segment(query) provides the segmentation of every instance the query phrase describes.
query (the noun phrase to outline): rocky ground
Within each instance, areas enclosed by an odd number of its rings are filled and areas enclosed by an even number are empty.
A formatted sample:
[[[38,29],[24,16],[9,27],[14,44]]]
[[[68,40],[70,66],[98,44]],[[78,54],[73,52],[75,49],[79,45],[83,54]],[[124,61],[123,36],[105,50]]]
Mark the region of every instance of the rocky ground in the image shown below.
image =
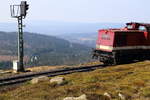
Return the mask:
[[[116,100],[150,100],[150,61],[142,61],[144,62],[139,62],[130,64],[126,64],[114,66],[109,66],[102,69],[98,69],[94,71],[89,72],[75,73],[67,75],[62,75],[63,78],[65,82],[62,84],[51,83],[51,80],[55,80],[53,78],[45,79],[45,81],[41,81],[34,84],[30,83],[32,82],[27,82],[23,84],[23,85],[5,89],[4,91],[1,91],[0,96],[0,100],[111,100],[109,99]],[[94,63],[88,63],[90,64],[86,64],[84,65],[89,65]],[[82,97],[84,97],[84,99],[78,99]],[[104,98],[107,96],[109,98]]]

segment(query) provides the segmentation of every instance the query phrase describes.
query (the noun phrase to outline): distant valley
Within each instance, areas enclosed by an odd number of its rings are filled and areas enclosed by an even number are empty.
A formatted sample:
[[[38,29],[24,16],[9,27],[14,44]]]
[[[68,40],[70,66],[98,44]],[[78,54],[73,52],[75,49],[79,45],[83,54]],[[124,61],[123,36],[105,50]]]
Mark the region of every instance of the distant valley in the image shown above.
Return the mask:
[[[79,33],[65,34],[58,36],[64,39],[69,41],[69,42],[81,44],[89,47],[95,48],[96,41],[98,33],[94,32],[96,33],[93,32],[89,33]]]

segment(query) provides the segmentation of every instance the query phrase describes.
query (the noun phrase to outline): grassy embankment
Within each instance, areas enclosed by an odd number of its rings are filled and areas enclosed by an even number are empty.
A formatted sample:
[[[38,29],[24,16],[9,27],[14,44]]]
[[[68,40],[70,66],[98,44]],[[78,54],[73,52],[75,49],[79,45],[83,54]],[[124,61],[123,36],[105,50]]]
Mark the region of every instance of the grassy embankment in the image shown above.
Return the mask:
[[[1,91],[0,96],[0,100],[61,100],[65,97],[70,96],[79,96],[82,94],[90,94],[91,98],[92,98],[91,94],[95,95],[95,97],[101,95],[105,92],[111,93],[113,100],[118,100],[117,97],[118,93],[120,92],[122,93],[132,100],[145,100],[147,99],[145,98],[150,98],[150,62],[148,61],[143,61],[145,62],[140,62],[131,64],[127,64],[109,67],[89,72],[75,73],[69,75],[65,75],[66,81],[67,79],[67,84],[60,86],[53,85],[48,82],[45,82],[33,85],[28,82],[23,85],[16,88],[12,88],[8,91]],[[98,100],[100,100],[96,98],[94,99],[94,98],[90,100]],[[148,99],[146,100],[150,100],[150,99]]]

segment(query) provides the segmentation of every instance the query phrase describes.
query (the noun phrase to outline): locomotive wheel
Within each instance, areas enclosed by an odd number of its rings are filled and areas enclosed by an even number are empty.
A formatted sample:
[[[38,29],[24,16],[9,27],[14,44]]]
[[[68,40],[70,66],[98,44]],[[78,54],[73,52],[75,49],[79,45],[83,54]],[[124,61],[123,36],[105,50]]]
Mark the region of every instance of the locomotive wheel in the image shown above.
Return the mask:
[[[103,61],[104,65],[110,65],[108,61],[104,61],[104,63]]]
[[[112,65],[116,65],[121,64],[122,61],[120,55],[119,57],[119,53],[115,52],[113,52],[113,56]]]
[[[119,58],[114,58],[113,63],[113,65],[117,65],[121,63]]]
[[[103,62],[105,66],[106,65],[115,65],[113,61],[113,59],[111,59]]]

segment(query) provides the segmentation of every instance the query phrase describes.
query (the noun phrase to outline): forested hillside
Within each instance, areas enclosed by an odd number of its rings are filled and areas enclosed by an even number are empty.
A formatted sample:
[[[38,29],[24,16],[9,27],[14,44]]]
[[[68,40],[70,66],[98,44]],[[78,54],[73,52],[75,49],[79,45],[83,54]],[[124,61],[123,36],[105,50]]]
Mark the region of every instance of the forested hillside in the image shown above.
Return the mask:
[[[74,43],[71,43],[63,39],[59,39],[59,38],[53,36],[49,36],[32,33],[25,32],[24,35],[24,39],[25,55],[26,65],[30,66],[52,65],[72,64],[77,64],[85,62],[90,60],[91,59],[90,56],[91,48],[87,47],[86,46]],[[17,33],[13,32],[0,32],[0,61],[3,62],[4,62],[16,59],[17,53]],[[4,59],[5,58],[7,59]]]

